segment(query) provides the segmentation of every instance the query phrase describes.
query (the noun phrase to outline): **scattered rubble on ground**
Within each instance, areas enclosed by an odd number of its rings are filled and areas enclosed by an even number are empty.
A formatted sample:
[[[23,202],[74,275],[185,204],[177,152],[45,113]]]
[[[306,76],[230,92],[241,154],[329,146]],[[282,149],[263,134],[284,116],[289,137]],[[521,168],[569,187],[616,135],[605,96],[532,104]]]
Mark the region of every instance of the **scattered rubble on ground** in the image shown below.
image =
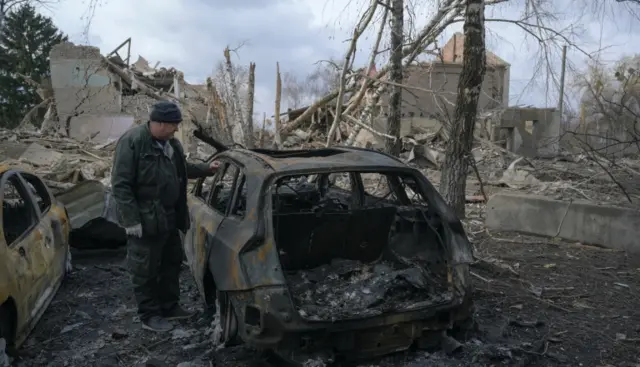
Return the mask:
[[[517,366],[534,365],[557,366],[575,365],[594,366],[634,366],[638,364],[640,332],[637,326],[640,314],[637,308],[640,261],[621,252],[554,242],[538,238],[497,234],[493,238],[483,233],[474,236],[478,256],[498,262],[514,271],[501,271],[495,267],[486,266],[474,267],[476,318],[480,329],[465,339],[457,339],[462,344],[449,355],[443,351],[412,351],[362,363],[359,367],[426,366]],[[74,254],[75,268],[21,350],[21,357],[15,361],[14,367],[47,365],[53,367],[83,367],[124,365],[133,366],[197,366],[238,367],[262,366],[260,354],[243,346],[219,348],[213,343],[215,326],[212,315],[204,313],[196,287],[187,269],[183,270],[181,279],[182,299],[185,306],[201,311],[194,319],[176,324],[173,332],[162,334],[141,330],[121,251],[97,256]]]
[[[57,191],[63,191],[84,180],[102,180],[110,175],[112,154],[115,146],[113,142],[105,144],[97,144],[89,141],[84,142],[65,137],[45,136],[33,131],[17,130],[0,130],[0,141],[4,141],[0,147],[0,161],[6,165],[19,167],[34,172],[44,179],[49,187]]]

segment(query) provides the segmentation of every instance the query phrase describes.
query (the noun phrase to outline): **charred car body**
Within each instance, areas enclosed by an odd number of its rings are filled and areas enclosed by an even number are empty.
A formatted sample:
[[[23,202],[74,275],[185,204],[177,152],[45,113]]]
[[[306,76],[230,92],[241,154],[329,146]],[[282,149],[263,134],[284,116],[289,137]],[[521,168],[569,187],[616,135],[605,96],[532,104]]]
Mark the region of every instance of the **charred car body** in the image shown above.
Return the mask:
[[[242,341],[254,347],[270,349],[289,355],[325,351],[354,358],[372,357],[406,349],[415,344],[426,347],[439,343],[444,332],[470,320],[472,311],[469,271],[472,255],[469,242],[460,221],[424,175],[395,158],[382,153],[364,149],[335,147],[328,149],[300,151],[281,151],[233,149],[219,152],[209,160],[220,160],[221,166],[216,176],[199,180],[188,197],[192,226],[185,236],[185,253],[199,289],[208,305],[216,304],[222,328],[222,341],[227,344]]]
[[[0,164],[0,202],[2,202],[2,212],[0,216],[0,339],[5,339],[10,349],[18,348],[39,320],[54,297],[65,275],[70,269],[69,237],[70,223],[67,212],[61,202],[56,199],[40,178],[30,173],[20,170],[14,170]]]

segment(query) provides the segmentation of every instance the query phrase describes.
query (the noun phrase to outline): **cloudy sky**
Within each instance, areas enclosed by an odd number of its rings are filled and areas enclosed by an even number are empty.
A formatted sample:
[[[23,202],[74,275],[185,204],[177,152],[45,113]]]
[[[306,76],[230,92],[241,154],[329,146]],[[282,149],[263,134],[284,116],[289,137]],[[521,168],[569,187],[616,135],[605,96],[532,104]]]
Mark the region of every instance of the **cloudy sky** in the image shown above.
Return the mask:
[[[275,87],[275,64],[280,61],[281,69],[302,77],[314,69],[317,61],[343,57],[356,20],[367,6],[368,0],[156,0],[99,0],[96,8],[91,8],[88,0],[63,0],[43,10],[74,42],[98,46],[104,54],[131,36],[133,61],[141,54],[153,64],[158,61],[165,66],[172,66],[184,71],[188,82],[202,83],[222,57],[225,45],[234,46],[246,42],[233,61],[245,64],[256,62],[256,111],[272,113]],[[580,49],[589,52],[606,47],[600,58],[610,62],[639,49],[640,42],[640,7],[635,7],[635,15],[617,5],[601,9],[583,5],[594,0],[553,0],[554,7],[548,9],[557,19],[545,23],[567,35],[570,29],[578,34],[571,39]],[[553,84],[546,69],[540,69],[540,46],[513,22],[493,21],[488,24],[487,42],[490,49],[511,64],[510,104],[556,105],[557,96],[554,87],[549,92],[546,86]],[[488,8],[486,14],[489,19],[522,19],[524,0],[511,0],[507,3]],[[429,2],[406,0],[414,3],[430,3],[413,9],[415,27],[423,27],[433,14],[435,0]],[[571,47],[568,53],[571,66],[583,66],[586,59],[578,47]],[[365,61],[374,37],[370,32],[360,43],[358,61]],[[556,74],[560,65],[559,48],[552,46],[547,63],[553,65]],[[442,46],[454,32],[461,31],[462,25],[458,23],[449,27],[439,39]],[[603,0],[613,5],[614,0]]]

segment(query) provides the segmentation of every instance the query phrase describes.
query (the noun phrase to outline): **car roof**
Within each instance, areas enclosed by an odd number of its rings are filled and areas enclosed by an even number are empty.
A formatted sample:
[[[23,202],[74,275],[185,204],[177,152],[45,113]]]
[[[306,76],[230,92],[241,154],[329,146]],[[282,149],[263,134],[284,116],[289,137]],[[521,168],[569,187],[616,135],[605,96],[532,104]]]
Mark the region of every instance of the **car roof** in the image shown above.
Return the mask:
[[[249,171],[267,176],[274,173],[293,174],[302,171],[310,171],[347,170],[351,169],[364,170],[384,170],[388,169],[397,170],[413,170],[398,158],[387,154],[369,149],[346,147],[332,147],[327,148],[304,150],[294,150],[238,149],[234,148],[223,152],[223,156],[227,156],[243,165]]]

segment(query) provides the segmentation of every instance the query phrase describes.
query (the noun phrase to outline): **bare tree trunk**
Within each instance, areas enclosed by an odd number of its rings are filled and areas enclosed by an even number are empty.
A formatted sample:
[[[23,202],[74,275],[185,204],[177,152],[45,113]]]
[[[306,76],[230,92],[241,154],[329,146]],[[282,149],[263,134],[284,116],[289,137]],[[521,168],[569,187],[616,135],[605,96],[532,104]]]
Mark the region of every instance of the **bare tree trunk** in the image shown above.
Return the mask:
[[[279,67],[279,63],[277,63],[276,88],[275,106],[274,125],[274,138],[276,146],[280,150],[282,146],[282,142],[280,132],[281,128],[280,119],[280,111],[281,103],[282,85],[281,76]]]
[[[392,0],[391,18],[391,34],[390,81],[396,83],[392,86],[389,101],[389,112],[387,122],[387,134],[396,137],[396,140],[386,139],[386,151],[390,154],[396,156],[400,156],[402,145],[400,138],[400,133],[402,98],[403,68],[402,62],[403,56],[403,22],[404,0]]]
[[[347,77],[355,58],[356,47],[358,39],[367,28],[377,10],[379,4],[377,0],[374,0],[368,10],[368,15],[364,16],[363,17],[360,24],[356,27],[348,50],[345,56],[345,59],[341,73],[338,90],[338,94],[336,104],[336,112],[334,116],[334,120],[327,135],[327,139],[326,146],[329,147],[336,134],[336,141],[340,135],[339,130],[339,125],[341,120],[343,109],[343,102]]]
[[[260,131],[259,138],[259,145],[257,145],[261,148],[264,148],[264,138],[266,126],[266,114],[267,113],[263,112],[263,118],[262,127]]]
[[[245,123],[245,147],[248,149],[253,149],[255,144],[255,140],[253,130],[253,119],[254,105],[255,83],[255,68],[256,64],[251,61],[249,69],[248,95],[247,102],[247,115]]]
[[[467,0],[464,18],[464,40],[463,65],[458,85],[455,113],[455,119],[451,127],[450,135],[451,139],[448,141],[440,184],[440,190],[447,203],[452,206],[459,216],[464,217],[465,213],[465,201],[466,179],[470,161],[477,111],[478,102],[486,66],[484,16],[485,0]]]
[[[241,107],[240,100],[238,93],[238,89],[232,63],[230,57],[230,51],[228,47],[224,49],[225,64],[227,73],[229,80],[230,96],[232,100],[233,113],[235,114],[235,122],[240,129],[239,130],[241,133],[240,141],[244,141],[246,145],[247,136],[244,127],[245,126]]]
[[[383,82],[375,91],[367,90],[368,82],[368,77],[375,66],[375,62],[378,51],[387,22],[386,22],[389,12],[389,8],[390,0],[385,3],[385,10],[381,19],[375,42],[370,55],[368,66],[365,72],[365,77],[358,92],[352,99],[350,105],[341,113],[345,116],[349,116],[352,111],[357,108],[361,101],[365,96],[374,95],[368,101],[360,115],[360,121],[372,127],[374,117],[373,110],[378,100],[386,85]],[[346,147],[354,144],[357,137],[363,126],[357,124],[352,130],[345,143]],[[374,97],[377,93],[377,98]]]
[[[386,91],[386,84],[380,83],[375,90],[371,90],[367,91],[366,103],[359,116],[360,120],[365,124],[369,126],[373,126],[373,120],[378,116],[380,112],[378,107],[378,103],[381,95]],[[344,146],[352,146],[355,142],[355,140],[362,127],[361,125],[356,125],[347,139]]]

